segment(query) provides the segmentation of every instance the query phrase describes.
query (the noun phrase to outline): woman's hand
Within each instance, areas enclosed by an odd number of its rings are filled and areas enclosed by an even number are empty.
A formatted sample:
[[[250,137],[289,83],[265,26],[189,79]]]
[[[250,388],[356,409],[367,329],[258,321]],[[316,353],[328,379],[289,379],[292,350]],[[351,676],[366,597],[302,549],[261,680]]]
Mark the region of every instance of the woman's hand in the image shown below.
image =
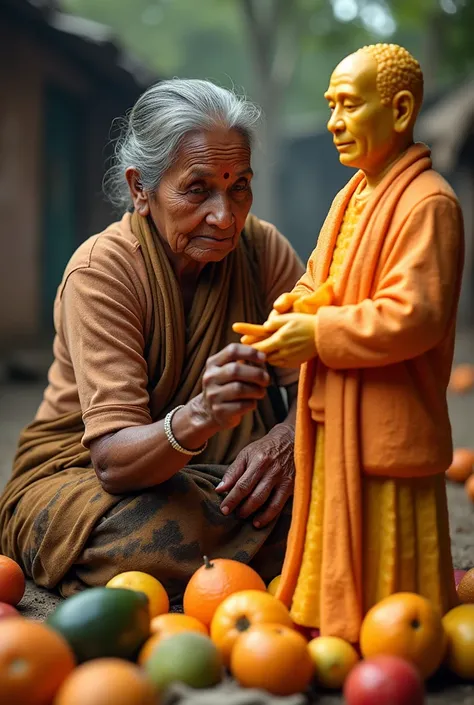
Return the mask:
[[[221,512],[228,514],[238,508],[238,514],[242,519],[250,516],[265,505],[264,509],[252,521],[257,528],[265,526],[278,516],[293,492],[294,480],[294,429],[290,424],[283,423],[275,426],[267,435],[244,448],[229,467],[217,489],[218,493],[229,492],[221,504]]]
[[[270,382],[270,377],[264,366],[266,356],[252,347],[236,343],[229,345],[218,353],[207,360],[202,382],[202,393],[190,402],[192,412],[204,418],[208,425],[214,427],[216,431],[236,427],[240,422],[242,416],[256,408],[258,400],[262,399],[266,393],[266,389]]]

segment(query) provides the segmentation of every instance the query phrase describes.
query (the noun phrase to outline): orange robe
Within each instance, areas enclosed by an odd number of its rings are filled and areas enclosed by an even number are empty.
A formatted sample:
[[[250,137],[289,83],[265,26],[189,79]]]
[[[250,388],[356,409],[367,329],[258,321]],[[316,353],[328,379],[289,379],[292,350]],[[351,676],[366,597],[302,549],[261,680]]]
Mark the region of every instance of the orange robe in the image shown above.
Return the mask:
[[[414,144],[392,168],[365,205],[334,275],[335,305],[321,309],[317,315],[316,340],[319,357],[301,368],[296,434],[296,476],[293,518],[278,596],[290,607],[294,601],[294,616],[321,628],[321,632],[357,642],[364,613],[375,601],[394,591],[411,590],[427,595],[445,611],[455,603],[443,472],[451,462],[452,444],[446,397],[454,345],[455,321],[463,261],[463,228],[459,204],[449,185],[432,169],[428,147]],[[364,178],[360,171],[336,197],[302,279],[294,290],[308,294],[327,279],[335,246],[349,203]],[[315,435],[319,427],[319,441],[315,463]]]

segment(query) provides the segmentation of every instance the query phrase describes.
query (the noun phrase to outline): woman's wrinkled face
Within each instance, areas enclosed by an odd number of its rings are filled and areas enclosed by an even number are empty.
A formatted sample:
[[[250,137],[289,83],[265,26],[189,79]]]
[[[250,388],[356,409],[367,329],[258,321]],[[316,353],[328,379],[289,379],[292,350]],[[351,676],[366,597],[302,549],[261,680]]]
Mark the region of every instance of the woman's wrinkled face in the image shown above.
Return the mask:
[[[237,131],[224,128],[190,134],[183,140],[174,163],[164,176],[155,194],[148,198],[149,212],[160,234],[166,241],[174,254],[203,263],[222,260],[236,246],[252,203],[251,179],[252,171],[250,166],[251,152],[246,138]]]

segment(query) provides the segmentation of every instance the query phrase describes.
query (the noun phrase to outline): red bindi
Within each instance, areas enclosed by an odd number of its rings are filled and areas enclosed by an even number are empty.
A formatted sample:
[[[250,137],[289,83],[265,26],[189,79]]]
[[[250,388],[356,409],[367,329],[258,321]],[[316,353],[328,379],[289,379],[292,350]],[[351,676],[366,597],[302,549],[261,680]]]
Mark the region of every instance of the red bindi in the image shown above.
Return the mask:
[[[224,176],[224,179],[228,179],[230,175],[229,174],[228,172],[225,172],[223,176]]]

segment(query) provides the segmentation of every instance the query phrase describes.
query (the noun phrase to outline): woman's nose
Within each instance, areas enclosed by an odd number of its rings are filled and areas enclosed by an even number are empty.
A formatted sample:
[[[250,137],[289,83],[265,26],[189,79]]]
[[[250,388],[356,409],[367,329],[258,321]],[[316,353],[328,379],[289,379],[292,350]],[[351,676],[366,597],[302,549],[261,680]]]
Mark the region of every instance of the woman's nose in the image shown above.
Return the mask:
[[[206,218],[207,223],[215,226],[223,230],[227,229],[232,225],[234,218],[229,198],[225,196],[216,196],[211,203],[211,208]]]

